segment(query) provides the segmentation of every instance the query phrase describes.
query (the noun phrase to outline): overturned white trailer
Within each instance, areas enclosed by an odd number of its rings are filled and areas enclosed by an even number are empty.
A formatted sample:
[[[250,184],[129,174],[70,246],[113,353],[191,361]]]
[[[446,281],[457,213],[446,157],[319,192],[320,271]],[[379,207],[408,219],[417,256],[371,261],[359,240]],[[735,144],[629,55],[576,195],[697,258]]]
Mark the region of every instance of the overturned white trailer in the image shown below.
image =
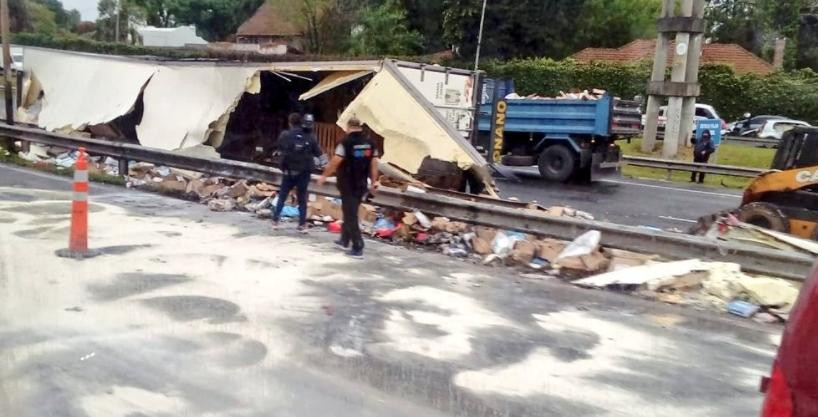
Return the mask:
[[[468,71],[391,60],[367,61],[244,63],[207,61],[173,61],[92,54],[27,47],[25,51],[25,92],[18,118],[51,131],[71,132],[84,131],[103,136],[122,136],[149,147],[173,150],[210,146],[227,152],[229,147],[256,148],[257,142],[243,142],[235,138],[271,136],[281,128],[279,118],[271,117],[295,110],[317,112],[318,121],[337,129],[354,115],[383,139],[383,160],[416,175],[427,160],[449,162],[486,184],[491,183],[486,161],[471,145],[468,139],[474,120],[475,75]],[[266,124],[258,121],[276,119]]]

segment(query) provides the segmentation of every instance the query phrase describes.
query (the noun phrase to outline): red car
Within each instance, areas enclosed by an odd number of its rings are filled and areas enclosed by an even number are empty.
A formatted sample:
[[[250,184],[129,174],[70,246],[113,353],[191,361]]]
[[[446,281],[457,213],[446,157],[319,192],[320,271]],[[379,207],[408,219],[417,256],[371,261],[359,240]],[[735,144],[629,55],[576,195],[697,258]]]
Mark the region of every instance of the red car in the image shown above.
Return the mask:
[[[777,356],[774,362],[771,376],[762,380],[762,391],[766,393],[761,417],[818,417],[818,267],[815,267],[803,287],[798,300],[790,315]]]

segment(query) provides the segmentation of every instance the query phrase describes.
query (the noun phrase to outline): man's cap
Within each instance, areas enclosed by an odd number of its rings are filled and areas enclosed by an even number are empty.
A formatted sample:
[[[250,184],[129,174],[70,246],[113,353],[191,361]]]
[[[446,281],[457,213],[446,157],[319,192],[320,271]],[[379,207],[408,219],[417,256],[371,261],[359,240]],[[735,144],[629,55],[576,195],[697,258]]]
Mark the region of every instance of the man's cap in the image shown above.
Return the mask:
[[[352,117],[347,121],[347,125],[350,127],[362,127],[362,123],[361,122],[358,118],[354,117]]]

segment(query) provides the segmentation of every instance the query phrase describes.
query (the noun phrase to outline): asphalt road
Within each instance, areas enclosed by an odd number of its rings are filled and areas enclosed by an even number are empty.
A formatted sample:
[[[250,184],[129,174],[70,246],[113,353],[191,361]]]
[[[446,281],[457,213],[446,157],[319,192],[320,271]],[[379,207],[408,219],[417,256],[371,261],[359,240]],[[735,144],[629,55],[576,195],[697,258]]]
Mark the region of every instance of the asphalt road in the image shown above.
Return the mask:
[[[536,201],[545,206],[563,205],[586,211],[594,215],[597,219],[626,225],[655,227],[666,229],[674,228],[686,230],[693,225],[699,217],[715,213],[721,210],[737,208],[741,201],[741,190],[723,189],[696,185],[621,178],[607,179],[590,184],[555,184],[544,181],[527,169],[518,169],[522,183],[506,180],[496,180],[504,198],[514,197],[524,201]]]
[[[781,330],[724,315],[668,306],[614,293],[579,289],[552,278],[523,277],[512,269],[484,267],[442,256],[369,241],[365,261],[351,260],[331,246],[332,235],[317,231],[303,237],[292,230],[271,232],[268,224],[243,213],[212,213],[202,205],[115,187],[91,185],[90,244],[103,255],[82,261],[61,259],[53,253],[67,244],[70,183],[64,179],[0,165],[0,409],[3,415],[33,417],[260,416],[581,416],[722,417],[757,414],[760,404],[759,377],[768,371]]]

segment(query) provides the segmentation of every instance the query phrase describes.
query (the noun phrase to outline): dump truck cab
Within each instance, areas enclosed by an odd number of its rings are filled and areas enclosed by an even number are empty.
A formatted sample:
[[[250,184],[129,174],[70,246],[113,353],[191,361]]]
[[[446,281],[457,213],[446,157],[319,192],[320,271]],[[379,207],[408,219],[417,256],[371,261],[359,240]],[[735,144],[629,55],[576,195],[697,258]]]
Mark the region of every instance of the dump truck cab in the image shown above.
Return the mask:
[[[621,163],[621,153],[616,140],[639,135],[640,119],[639,103],[619,100],[607,94],[597,99],[553,99],[508,97],[514,88],[508,88],[509,82],[498,80],[487,80],[478,113],[476,148],[484,152],[491,163],[517,167],[524,166],[537,166],[542,177],[550,181],[563,182],[571,179],[590,180],[601,175],[617,173]]]

